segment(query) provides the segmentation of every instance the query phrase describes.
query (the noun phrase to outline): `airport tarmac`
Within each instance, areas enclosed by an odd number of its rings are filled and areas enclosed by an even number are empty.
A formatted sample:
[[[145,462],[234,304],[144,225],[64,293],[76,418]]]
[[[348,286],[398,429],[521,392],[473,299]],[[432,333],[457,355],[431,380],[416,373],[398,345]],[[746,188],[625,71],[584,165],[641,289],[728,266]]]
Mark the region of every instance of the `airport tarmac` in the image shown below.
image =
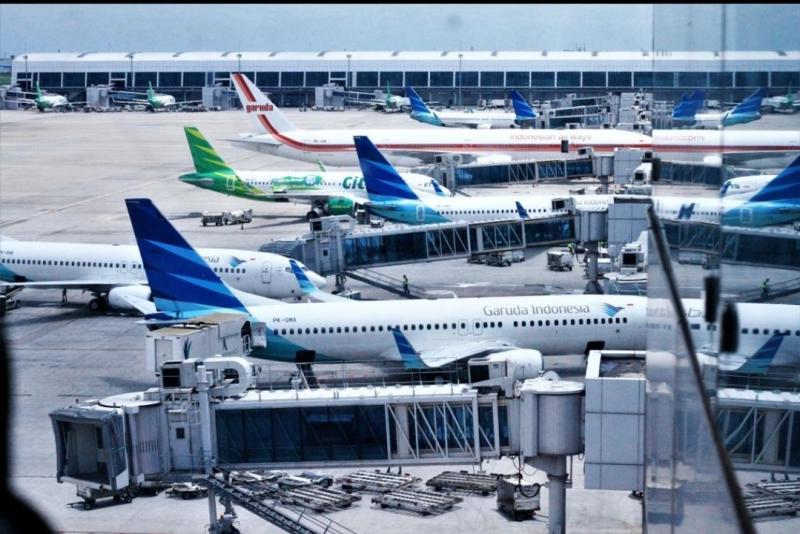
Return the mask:
[[[313,164],[281,159],[241,149],[226,141],[253,128],[240,111],[209,113],[48,113],[1,111],[0,118],[0,234],[23,240],[134,244],[124,198],[150,197],[193,245],[255,249],[273,239],[292,239],[308,231],[305,205],[254,202],[220,195],[184,184],[176,177],[193,169],[182,127],[197,126],[235,169],[317,169]],[[103,507],[89,511],[66,505],[77,500],[74,485],[55,483],[55,447],[48,413],[77,401],[148,388],[155,382],[144,368],[144,329],[132,315],[93,316],[85,306],[90,297],[73,291],[68,305],[60,305],[60,291],[23,291],[23,307],[12,311],[3,319],[5,339],[11,355],[13,416],[11,431],[13,488],[43,514],[54,530],[76,532],[177,533],[200,532],[209,522],[205,500],[175,502],[163,495],[137,498],[130,504]],[[526,261],[507,267],[486,267],[461,260],[386,268],[382,272],[399,277],[406,273],[411,283],[464,296],[580,291],[585,284],[580,268],[564,273],[544,270],[544,249],[529,249]],[[467,497],[457,510],[436,517],[424,518],[372,508],[367,496],[351,510],[331,514],[332,518],[359,533],[380,530],[387,534],[434,528],[443,534],[479,531],[546,532],[547,497],[544,491],[542,517],[532,522],[512,523],[496,512],[494,497]],[[640,532],[642,506],[622,492],[583,491],[581,465],[576,461],[574,487],[567,492],[568,532]],[[339,113],[286,111],[291,120],[301,127],[420,127],[405,115],[357,111]],[[252,208],[255,219],[243,228],[227,226],[203,228],[200,223],[201,211]],[[765,270],[737,266],[731,283],[748,289],[758,284]],[[242,531],[278,532],[244,510],[237,508]],[[685,266],[680,280],[699,295],[700,266]],[[570,185],[516,186],[512,189],[562,194]],[[349,281],[350,289],[360,289],[369,298],[391,298],[387,293]],[[445,467],[409,468],[410,473],[428,479]],[[687,187],[676,194],[714,196],[713,189]],[[485,469],[510,472],[510,461],[484,464]],[[796,271],[776,271],[772,282],[797,275]],[[485,194],[501,194],[509,191],[492,187]],[[330,470],[339,475],[355,470]],[[543,482],[540,471],[532,479]]]

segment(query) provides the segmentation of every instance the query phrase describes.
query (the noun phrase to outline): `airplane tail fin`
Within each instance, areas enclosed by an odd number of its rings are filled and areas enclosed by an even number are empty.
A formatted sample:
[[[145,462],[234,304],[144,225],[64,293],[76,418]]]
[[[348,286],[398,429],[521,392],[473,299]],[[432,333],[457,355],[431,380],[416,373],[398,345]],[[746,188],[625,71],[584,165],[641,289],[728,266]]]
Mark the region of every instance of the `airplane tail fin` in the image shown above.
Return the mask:
[[[36,94],[38,98],[42,98],[42,94],[38,80],[36,83]]]
[[[530,219],[530,216],[528,212],[522,205],[518,200],[516,204],[517,211],[521,219],[525,220],[526,219]]]
[[[773,201],[779,201],[795,203],[800,203],[800,155],[793,162],[777,175],[769,182],[755,195],[748,202]]]
[[[449,196],[445,192],[441,185],[436,179],[431,179],[431,184],[434,190],[436,195],[444,197]]]
[[[219,173],[227,175],[235,175],[235,171],[229,166],[224,161],[199,130],[197,127],[185,127],[184,129],[196,172],[200,174],[208,174]]]
[[[516,90],[512,90],[512,102],[516,117],[517,120],[524,121],[536,119],[537,115],[535,111],[521,94]]]
[[[407,89],[407,95],[409,99],[412,109],[412,113],[432,114],[432,112],[419,95],[414,89],[413,87],[409,86]]]
[[[240,73],[233,73],[231,76],[239,98],[247,115],[251,117],[256,127],[257,131],[279,137],[280,133],[297,129],[283,114],[262,91],[260,91],[248,77]]]
[[[222,309],[247,313],[246,307],[233,292],[213,271],[155,206],[150,199],[126,199],[127,207],[147,278],[157,310],[173,317],[184,318],[196,316]]]
[[[765,344],[740,367],[735,372],[753,374],[764,374],[766,373],[782,343],[784,336],[783,334],[775,334],[767,340]]]
[[[754,113],[759,111],[763,98],[766,97],[766,88],[760,88],[745,99],[733,109],[732,114],[743,113]]]
[[[148,84],[147,96],[148,98],[152,98],[155,96],[155,92],[152,86],[152,82],[149,81]]]
[[[418,195],[412,190],[395,169],[384,157],[367,136],[354,136],[354,141],[367,192],[370,200],[376,201],[399,200],[419,200]]]
[[[704,92],[699,90],[695,90],[688,97],[684,95],[679,103],[674,107],[672,115],[672,119],[693,119],[705,100]]]

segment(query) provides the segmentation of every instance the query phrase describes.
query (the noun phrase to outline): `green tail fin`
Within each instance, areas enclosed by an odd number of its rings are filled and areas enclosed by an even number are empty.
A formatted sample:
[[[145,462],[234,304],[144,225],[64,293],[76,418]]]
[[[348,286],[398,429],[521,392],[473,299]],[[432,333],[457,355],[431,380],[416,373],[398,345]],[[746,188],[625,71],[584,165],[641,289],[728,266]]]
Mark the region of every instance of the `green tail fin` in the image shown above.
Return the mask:
[[[38,98],[42,98],[42,95],[39,83],[37,80],[36,85],[36,93]]]
[[[229,175],[235,175],[235,171],[227,165],[198,129],[194,127],[185,127],[184,129],[194,164],[197,173],[215,173]]]

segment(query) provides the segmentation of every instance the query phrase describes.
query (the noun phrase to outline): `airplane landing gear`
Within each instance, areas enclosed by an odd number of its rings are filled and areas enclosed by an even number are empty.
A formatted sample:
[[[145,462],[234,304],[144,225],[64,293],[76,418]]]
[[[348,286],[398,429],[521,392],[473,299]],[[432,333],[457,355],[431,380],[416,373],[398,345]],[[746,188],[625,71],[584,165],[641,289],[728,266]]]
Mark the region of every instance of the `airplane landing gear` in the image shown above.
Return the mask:
[[[89,310],[95,313],[99,313],[105,311],[107,307],[105,300],[101,297],[93,298],[89,303]]]

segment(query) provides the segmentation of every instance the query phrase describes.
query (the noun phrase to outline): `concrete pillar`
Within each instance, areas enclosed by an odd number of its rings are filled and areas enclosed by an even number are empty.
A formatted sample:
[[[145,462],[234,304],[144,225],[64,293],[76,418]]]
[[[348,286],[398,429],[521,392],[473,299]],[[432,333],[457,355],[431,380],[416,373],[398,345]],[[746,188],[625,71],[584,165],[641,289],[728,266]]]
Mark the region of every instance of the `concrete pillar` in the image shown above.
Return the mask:
[[[397,420],[396,426],[397,446],[397,458],[411,458],[412,454],[411,450],[406,442],[406,439],[402,436],[409,436],[408,415],[408,405],[396,405],[393,407],[395,416]]]
[[[549,512],[548,532],[551,534],[565,534],[566,530],[565,526],[566,520],[566,481],[567,477],[566,468],[566,456],[553,457],[554,461],[550,472],[548,470]]]
[[[764,445],[763,452],[759,464],[774,465],[778,464],[778,448],[780,441],[780,434],[778,427],[782,415],[779,411],[771,410],[765,413],[762,435],[764,442],[772,435],[772,440]],[[757,456],[759,451],[755,451]]]
[[[210,414],[208,390],[209,386],[207,373],[204,365],[199,365],[196,374],[197,379],[198,405],[200,415],[201,447],[201,457],[203,466],[203,470],[206,475],[212,476],[211,469],[211,443]],[[217,532],[216,521],[217,523],[215,494],[212,487],[208,487],[208,494],[209,516],[210,532]]]

